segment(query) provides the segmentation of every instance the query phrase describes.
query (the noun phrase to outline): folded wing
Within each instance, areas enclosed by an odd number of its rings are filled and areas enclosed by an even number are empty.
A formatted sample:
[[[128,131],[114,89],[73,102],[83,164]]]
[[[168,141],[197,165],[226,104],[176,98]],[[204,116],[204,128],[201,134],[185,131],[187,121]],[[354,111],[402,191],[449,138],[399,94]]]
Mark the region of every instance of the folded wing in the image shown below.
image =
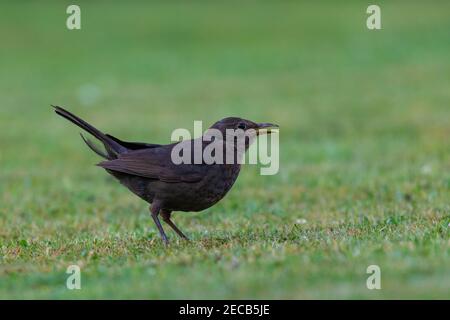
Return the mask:
[[[117,159],[101,162],[97,166],[110,170],[161,181],[169,183],[185,182],[190,183],[201,181],[204,176],[203,171],[203,165],[185,164],[176,165],[171,160],[171,153],[172,145],[166,145],[164,146],[148,148],[133,151],[119,155]]]

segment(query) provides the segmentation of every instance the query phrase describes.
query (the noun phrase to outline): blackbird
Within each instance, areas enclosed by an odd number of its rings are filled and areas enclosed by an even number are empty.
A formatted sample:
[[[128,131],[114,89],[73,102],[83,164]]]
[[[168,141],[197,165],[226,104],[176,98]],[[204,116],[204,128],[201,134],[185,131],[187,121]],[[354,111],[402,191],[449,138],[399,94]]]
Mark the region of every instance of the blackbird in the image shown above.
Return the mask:
[[[80,133],[83,140],[91,150],[106,160],[96,164],[104,169],[132,192],[150,204],[151,215],[165,244],[169,242],[158,216],[159,216],[182,238],[189,240],[171,220],[171,212],[176,211],[200,211],[210,207],[223,198],[234,184],[240,172],[240,159],[258,134],[271,133],[271,129],[279,126],[269,123],[257,123],[236,117],[225,118],[213,124],[210,128],[222,133],[222,139],[218,136],[205,138],[205,133],[200,139],[201,152],[213,141],[222,143],[223,149],[226,157],[231,157],[234,161],[228,161],[208,163],[203,159],[199,162],[173,163],[172,156],[173,149],[181,144],[195,145],[197,139],[187,140],[165,145],[136,142],[128,142],[120,140],[111,135],[103,133],[77,116],[58,106],[53,106],[57,114],[65,118],[89,133],[103,144],[104,151]],[[230,134],[228,129],[255,133],[255,134],[234,136],[231,146],[225,138]],[[195,146],[191,151],[190,159],[194,159]],[[239,142],[243,142],[244,148],[239,148]]]

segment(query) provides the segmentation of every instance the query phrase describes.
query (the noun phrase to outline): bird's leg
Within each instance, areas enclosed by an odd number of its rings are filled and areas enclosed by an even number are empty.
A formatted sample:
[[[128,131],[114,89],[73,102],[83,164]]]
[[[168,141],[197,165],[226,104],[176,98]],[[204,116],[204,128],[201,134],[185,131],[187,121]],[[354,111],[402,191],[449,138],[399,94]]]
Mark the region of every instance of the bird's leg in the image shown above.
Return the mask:
[[[163,220],[164,221],[182,238],[186,240],[189,240],[189,238],[183,234],[183,232],[174,224],[170,218],[171,218],[171,212],[169,211],[161,210],[161,216]]]
[[[165,245],[168,245],[169,243],[168,239],[159,220],[158,215],[160,211],[160,205],[156,201],[151,205],[150,209],[151,215],[158,229],[162,239]]]

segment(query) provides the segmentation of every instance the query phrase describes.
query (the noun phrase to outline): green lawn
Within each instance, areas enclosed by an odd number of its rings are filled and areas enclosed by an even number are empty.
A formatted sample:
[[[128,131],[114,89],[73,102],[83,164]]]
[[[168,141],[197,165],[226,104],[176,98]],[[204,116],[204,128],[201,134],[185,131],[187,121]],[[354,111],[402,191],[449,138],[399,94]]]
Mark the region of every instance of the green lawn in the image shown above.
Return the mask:
[[[450,298],[450,23],[448,2],[379,1],[382,11],[382,31],[368,31],[365,24],[367,4],[356,1],[341,5],[331,1],[318,4],[268,2],[197,2],[192,5],[137,2],[133,4],[79,1],[82,12],[82,30],[69,32],[65,26],[67,2],[40,2],[1,3],[0,14],[1,63],[0,67],[0,299],[9,298],[338,298]],[[168,144],[173,128],[193,128],[193,120],[211,122],[230,115],[280,124],[280,172],[274,176],[260,176],[258,166],[245,166],[234,188],[219,204],[201,213],[175,213],[174,220],[194,241],[183,243],[167,227],[172,243],[168,249],[163,246],[144,203],[94,165],[100,160],[81,142],[77,128],[53,114],[50,103],[63,105],[107,132],[126,139]],[[82,273],[82,290],[66,290],[67,266],[78,263]],[[375,264],[381,267],[381,290],[366,289],[366,267]]]

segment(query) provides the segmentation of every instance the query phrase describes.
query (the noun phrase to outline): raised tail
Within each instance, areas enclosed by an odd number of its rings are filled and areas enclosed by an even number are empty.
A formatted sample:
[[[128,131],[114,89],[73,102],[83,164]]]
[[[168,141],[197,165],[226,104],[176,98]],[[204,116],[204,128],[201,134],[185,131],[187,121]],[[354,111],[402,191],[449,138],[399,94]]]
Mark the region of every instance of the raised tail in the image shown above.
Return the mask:
[[[129,151],[127,149],[85,121],[66,110],[58,106],[51,106],[55,108],[56,113],[61,116],[72,122],[92,135],[103,143],[106,150],[106,153],[100,150],[89,140],[84,138],[82,134],[83,141],[87,144],[89,148],[102,157],[108,159],[113,159],[117,158],[117,155]]]

